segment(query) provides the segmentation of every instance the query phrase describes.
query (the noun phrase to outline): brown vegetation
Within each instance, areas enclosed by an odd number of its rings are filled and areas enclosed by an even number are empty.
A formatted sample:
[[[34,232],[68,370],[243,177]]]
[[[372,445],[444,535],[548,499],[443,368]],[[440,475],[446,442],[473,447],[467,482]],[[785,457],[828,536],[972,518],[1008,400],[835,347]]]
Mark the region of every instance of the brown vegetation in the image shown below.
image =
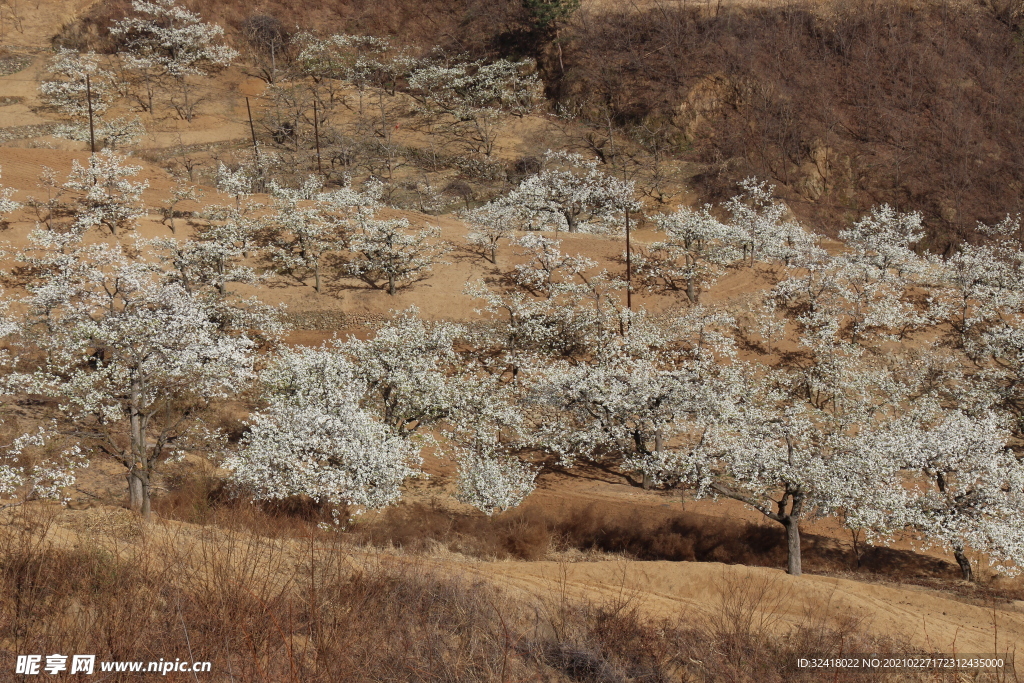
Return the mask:
[[[684,155],[705,165],[698,179],[703,197],[714,200],[733,195],[737,178],[754,175],[776,181],[799,214],[826,228],[882,202],[924,212],[933,231],[930,247],[941,250],[949,241],[971,236],[976,220],[992,222],[1007,212],[1018,212],[1024,145],[1021,95],[1024,71],[1017,32],[988,13],[963,5],[922,6],[909,3],[849,3],[812,7],[793,3],[780,6],[730,7],[711,15],[698,9],[675,6],[585,15],[567,54],[567,74],[558,87],[561,100],[582,102],[594,115],[606,112],[624,125],[671,123],[690,147]]]
[[[354,547],[399,551],[406,556],[452,553],[481,560],[511,560],[534,561],[571,555],[578,559],[616,556],[640,561],[711,562],[763,567],[786,567],[786,541],[783,531],[773,526],[685,512],[655,511],[649,508],[566,501],[555,507],[545,500],[529,501],[521,507],[491,517],[479,512],[459,512],[438,503],[415,500],[371,515],[355,518],[340,535]],[[328,537],[337,533],[318,531],[320,525],[331,525],[333,509],[297,499],[256,505],[229,493],[220,479],[196,475],[170,478],[168,492],[154,501],[154,510],[163,518],[280,538],[295,538],[311,534]],[[958,570],[951,562],[909,551],[863,544],[853,546],[826,535],[805,534],[803,540],[806,569],[819,574],[854,575],[862,579],[915,583],[943,589],[954,588]],[[1018,587],[970,586],[973,597],[1003,600],[1024,598]]]
[[[389,36],[397,43],[480,54],[537,56],[553,109],[576,113],[591,131],[573,133],[576,144],[621,171],[668,157],[696,163],[695,186],[703,200],[718,200],[735,194],[735,182],[751,174],[774,181],[797,214],[828,231],[879,202],[925,213],[932,234],[927,247],[940,252],[959,240],[977,238],[973,226],[1019,211],[1024,175],[1024,67],[1014,3],[978,7],[947,3],[935,6],[898,2],[720,6],[714,9],[659,2],[620,9],[584,7],[560,34],[557,50],[533,28],[520,2],[495,2],[292,3],[281,0],[265,5],[258,16],[284,25]],[[98,4],[79,22],[66,28],[59,40],[66,44],[115,49],[104,28],[128,11],[128,0]],[[205,17],[231,27],[237,44],[243,45],[251,11],[235,1],[202,8]]]
[[[0,538],[0,666],[6,681],[16,653],[97,652],[105,661],[152,660],[172,657],[213,663],[212,680],[253,681],[673,681],[818,681],[818,673],[797,668],[797,658],[804,655],[836,656],[855,651],[911,652],[905,644],[867,636],[855,621],[834,617],[825,609],[811,611],[797,628],[782,636],[774,629],[779,607],[788,597],[771,579],[739,583],[723,582],[715,609],[658,624],[644,617],[634,595],[624,587],[620,598],[602,603],[580,602],[563,595],[551,598],[519,597],[463,576],[437,572],[423,563],[357,556],[337,541],[307,539],[290,543],[273,543],[258,535],[172,528],[149,529],[137,543],[117,543],[94,534],[89,546],[76,546],[62,538],[51,514],[32,512],[8,519]],[[918,680],[903,674],[853,674],[856,680]],[[105,681],[137,680],[130,674],[115,674]],[[855,680],[840,669],[831,680]],[[952,674],[926,680],[955,680]]]

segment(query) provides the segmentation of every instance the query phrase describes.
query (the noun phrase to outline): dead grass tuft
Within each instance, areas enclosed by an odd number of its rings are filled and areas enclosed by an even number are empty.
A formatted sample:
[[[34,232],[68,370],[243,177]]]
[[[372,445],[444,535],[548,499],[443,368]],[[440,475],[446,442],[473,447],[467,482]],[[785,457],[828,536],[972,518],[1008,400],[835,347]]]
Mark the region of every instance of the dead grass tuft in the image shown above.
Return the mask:
[[[101,660],[150,660],[179,658],[214,663],[209,680],[333,682],[337,681],[500,682],[641,681],[813,681],[821,678],[796,667],[796,658],[812,652],[828,657],[851,651],[910,652],[903,644],[871,638],[855,624],[812,614],[789,634],[778,632],[774,615],[785,595],[771,582],[722,585],[721,600],[707,615],[684,615],[672,622],[648,619],[630,591],[602,604],[567,599],[565,591],[548,597],[514,598],[486,582],[407,559],[356,554],[339,537],[272,540],[256,533],[155,526],[142,543],[119,548],[100,542],[77,548],[62,547],[45,540],[55,517],[40,518],[37,509],[22,509],[0,529],[0,671],[12,672],[16,655],[31,653],[96,653]],[[840,671],[830,680],[924,680],[903,673],[870,677]],[[111,674],[107,681],[137,681],[137,674]],[[932,681],[954,681],[951,675],[927,678]]]

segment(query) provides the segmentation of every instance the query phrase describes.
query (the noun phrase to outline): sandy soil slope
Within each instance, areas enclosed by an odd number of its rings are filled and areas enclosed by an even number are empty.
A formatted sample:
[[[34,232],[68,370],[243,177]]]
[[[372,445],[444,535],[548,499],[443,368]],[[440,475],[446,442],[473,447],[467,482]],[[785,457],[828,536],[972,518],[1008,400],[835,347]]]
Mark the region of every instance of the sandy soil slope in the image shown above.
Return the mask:
[[[57,34],[61,27],[71,22],[94,4],[97,0],[18,0],[10,5],[14,12],[14,18],[9,11],[2,26],[3,32],[0,36],[0,44],[16,47],[48,47],[53,36]]]
[[[938,592],[908,587],[893,587],[814,575],[791,577],[780,570],[713,563],[671,562],[586,562],[569,564],[549,562],[505,562],[470,566],[469,570],[493,577],[499,584],[528,593],[556,597],[563,593],[573,597],[612,601],[628,597],[638,600],[648,614],[669,619],[680,617],[696,618],[717,611],[725,594],[745,586],[763,587],[767,593],[757,612],[780,632],[799,625],[850,617],[872,632],[907,638],[916,648],[937,653],[986,653],[1007,651],[1024,645],[1024,613],[1018,609],[990,608],[964,604]]]
[[[757,624],[767,631],[782,634],[798,626],[819,627],[854,624],[865,631],[902,640],[927,653],[968,654],[1012,653],[1024,647],[1024,604],[971,605],[946,593],[913,586],[887,585],[813,575],[792,578],[781,570],[706,562],[651,562],[620,560],[587,562],[523,561],[483,562],[443,556],[423,557],[353,550],[348,560],[356,568],[366,563],[404,565],[439,571],[448,576],[482,578],[515,595],[529,597],[546,609],[557,610],[563,601],[583,600],[601,604],[634,606],[651,618],[689,623],[722,615],[724,603],[751,608]],[[144,541],[149,547],[172,543],[176,556],[189,556],[190,546],[203,547],[199,538],[210,533],[192,525],[158,520],[143,532],[126,511],[106,507],[62,513],[62,525],[50,535],[57,544],[107,543],[119,553],[128,553]],[[279,549],[270,554],[278,571],[288,573],[290,562],[301,563],[309,549],[302,540],[266,541]],[[213,532],[227,543],[233,532]]]

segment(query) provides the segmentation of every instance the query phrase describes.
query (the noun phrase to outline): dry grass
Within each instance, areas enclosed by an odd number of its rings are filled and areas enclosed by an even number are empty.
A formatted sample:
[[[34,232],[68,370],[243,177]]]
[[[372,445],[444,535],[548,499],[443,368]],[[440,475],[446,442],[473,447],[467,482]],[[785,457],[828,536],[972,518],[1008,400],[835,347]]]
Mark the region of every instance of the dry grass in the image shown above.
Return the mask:
[[[723,582],[717,606],[704,613],[684,615],[671,623],[646,619],[636,599],[627,591],[607,603],[582,603],[557,594],[552,597],[515,598],[482,581],[432,569],[413,560],[355,553],[337,537],[273,540],[257,534],[170,525],[151,527],[140,541],[131,544],[98,533],[81,546],[56,541],[55,513],[29,509],[5,518],[0,537],[0,681],[11,674],[16,655],[28,653],[96,653],[101,660],[150,660],[178,658],[213,662],[213,671],[205,680],[244,681],[652,681],[812,681],[820,678],[796,667],[796,658],[812,653],[833,656],[852,651],[908,652],[901,643],[869,637],[856,623],[834,619],[825,609],[788,633],[778,634],[773,614],[786,597],[771,580],[740,585]],[[856,676],[856,680],[917,680],[903,674]],[[114,674],[108,681],[133,681],[132,674]],[[832,681],[855,679],[841,672]]]
[[[258,505],[231,496],[217,477],[192,475],[170,480],[170,492],[154,500],[154,510],[162,517],[192,524],[257,533],[266,538],[339,537],[348,545],[367,550],[384,550],[410,556],[456,555],[477,560],[521,560],[592,561],[618,557],[644,561],[691,561],[785,568],[786,546],[784,535],[776,526],[649,508],[633,508],[589,502],[556,506],[533,500],[514,510],[490,517],[480,513],[458,512],[436,502],[410,502],[376,514],[355,518],[341,534],[318,528],[331,522],[333,510],[300,500]],[[1004,601],[1024,598],[1018,585],[961,584],[957,567],[949,561],[905,550],[869,546],[858,551],[832,537],[803,533],[804,568],[812,573],[891,583],[910,583],[946,591],[971,601]]]

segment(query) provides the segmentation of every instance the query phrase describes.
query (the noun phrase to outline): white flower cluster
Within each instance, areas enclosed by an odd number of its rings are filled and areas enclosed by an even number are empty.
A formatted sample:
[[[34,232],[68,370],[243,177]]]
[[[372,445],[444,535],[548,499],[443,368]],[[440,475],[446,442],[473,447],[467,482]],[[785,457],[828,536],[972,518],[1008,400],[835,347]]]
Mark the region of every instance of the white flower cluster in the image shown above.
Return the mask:
[[[271,260],[281,270],[295,274],[301,279],[303,273],[310,272],[314,275],[316,292],[323,293],[322,264],[326,254],[348,247],[355,219],[362,211],[374,208],[377,203],[372,197],[356,192],[349,187],[324,192],[322,179],[310,177],[297,189],[288,189],[271,182],[270,193],[274,200],[273,212],[266,215],[261,226],[272,235],[268,250]]]
[[[394,295],[400,285],[413,282],[425,276],[452,247],[438,240],[440,229],[428,226],[412,233],[408,219],[374,219],[364,212],[359,215],[357,222],[358,227],[348,240],[348,250],[352,253],[346,265],[348,274],[361,279],[375,287],[383,287],[385,283],[389,294]]]
[[[188,75],[205,76],[210,66],[225,66],[238,56],[237,51],[222,43],[224,31],[221,26],[203,22],[199,15],[176,4],[174,0],[133,0],[132,9],[141,16],[128,17],[117,22],[110,29],[111,34],[126,41],[126,55],[129,66],[139,69],[156,69],[174,78],[183,78]]]
[[[21,204],[13,199],[14,192],[14,188],[7,188],[0,186],[0,220],[5,215],[13,212],[21,208]]]
[[[533,491],[537,470],[517,459],[508,457],[494,457],[466,454],[459,459],[458,499],[490,514],[506,510],[517,506]]]
[[[71,123],[58,125],[54,132],[55,136],[86,142],[90,142],[89,113],[91,104],[95,137],[103,146],[113,148],[131,145],[145,134],[145,128],[138,117],[117,117],[109,120],[104,115],[122,95],[122,84],[115,73],[101,66],[101,57],[94,52],[82,53],[62,47],[50,61],[48,71],[53,77],[40,83],[41,100],[71,118]]]
[[[214,301],[189,291],[154,259],[134,260],[120,246],[90,245],[44,229],[32,234],[34,247],[20,257],[38,276],[19,304],[28,314],[13,320],[12,336],[43,357],[6,377],[8,389],[46,395],[55,401],[63,420],[55,433],[71,432],[78,436],[86,452],[108,454],[124,465],[137,488],[131,489],[133,503],[148,511],[149,477],[160,462],[189,447],[202,430],[197,418],[199,410],[211,400],[230,397],[245,388],[252,376],[256,343],[231,323],[273,327],[273,321],[258,310],[244,312],[244,305]]]
[[[75,484],[77,470],[88,467],[89,463],[76,443],[56,453],[50,453],[29,463],[23,462],[27,449],[47,447],[51,443],[56,430],[52,427],[41,427],[35,432],[29,432],[18,437],[5,449],[0,459],[0,509],[21,504],[30,500],[45,499],[65,501],[64,491]]]
[[[141,200],[143,191],[148,187],[148,181],[134,182],[128,179],[138,175],[143,167],[123,165],[128,158],[110,150],[104,150],[90,156],[88,166],[83,166],[75,159],[72,164],[72,170],[63,188],[77,193],[74,221],[69,228],[79,236],[95,226],[104,226],[115,236],[121,231],[134,228],[137,219],[146,213]]]
[[[521,207],[505,203],[490,202],[480,207],[464,212],[461,216],[468,226],[467,241],[471,244],[481,248],[487,252],[492,263],[497,263],[497,253],[500,242],[511,240],[515,233],[529,222],[529,214]]]
[[[317,80],[332,79],[351,82],[362,90],[368,86],[393,87],[396,80],[408,74],[415,67],[415,60],[403,50],[397,50],[385,39],[373,36],[338,34],[322,39],[308,32],[300,32],[292,40],[300,49],[296,60],[303,73]]]
[[[426,107],[435,108],[460,120],[470,120],[483,112],[506,113],[521,115],[532,112],[541,96],[542,86],[536,72],[536,64],[531,60],[513,61],[502,59],[489,63],[481,61],[428,64],[414,70],[408,80],[410,90]]]
[[[248,489],[256,499],[276,499],[305,495],[319,502],[353,505],[371,509],[385,507],[398,501],[405,480],[417,474],[417,467],[421,462],[417,448],[391,428],[360,407],[368,385],[357,376],[354,365],[338,350],[322,349],[285,350],[261,378],[267,389],[267,407],[254,414],[237,453],[226,462],[235,483]]]
[[[572,153],[548,151],[544,157],[544,168],[538,173],[530,176],[508,194],[493,201],[492,211],[520,211],[529,221],[522,227],[533,229],[550,228],[556,230],[605,232],[612,224],[617,230],[619,218],[627,211],[638,212],[640,207],[634,198],[633,182],[620,180],[601,172],[597,167],[597,161]]]

